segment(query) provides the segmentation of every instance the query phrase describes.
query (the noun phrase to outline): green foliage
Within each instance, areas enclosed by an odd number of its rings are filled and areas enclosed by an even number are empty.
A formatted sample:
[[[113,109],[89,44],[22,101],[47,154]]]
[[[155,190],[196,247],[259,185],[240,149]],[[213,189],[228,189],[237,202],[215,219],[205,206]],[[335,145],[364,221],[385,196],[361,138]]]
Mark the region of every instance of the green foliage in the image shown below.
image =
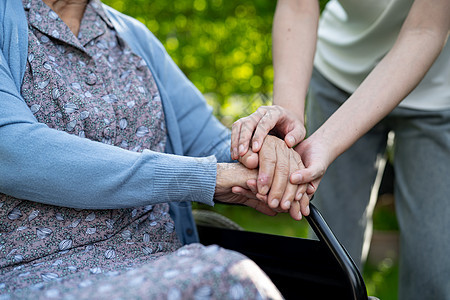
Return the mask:
[[[363,275],[369,295],[374,296],[380,299],[387,300],[396,300],[398,296],[398,262],[394,261],[390,258],[386,258],[377,265],[375,266],[367,263],[364,269]]]
[[[141,0],[127,1],[121,0],[107,0],[103,2],[126,14],[134,17],[145,24],[163,43],[170,55],[188,77],[207,98],[209,103],[213,106],[217,116],[228,125],[237,118],[268,101],[268,96],[272,92],[273,72],[271,61],[271,27],[276,1],[257,0],[253,1],[198,0],[172,1],[157,1]]]
[[[103,2],[124,13],[136,18],[147,26],[162,42],[173,59],[187,76],[207,98],[209,104],[213,106],[215,113],[224,124],[228,126],[235,120],[252,112],[262,105],[270,103],[273,84],[273,72],[271,52],[271,30],[276,1],[258,0],[249,1],[229,0],[178,0],[174,1],[152,0],[104,0]],[[322,7],[327,1],[320,1]]]
[[[376,209],[375,214],[374,212],[373,219],[374,229],[382,231],[398,231],[399,229],[397,219],[395,213],[395,212],[392,208],[379,205]]]

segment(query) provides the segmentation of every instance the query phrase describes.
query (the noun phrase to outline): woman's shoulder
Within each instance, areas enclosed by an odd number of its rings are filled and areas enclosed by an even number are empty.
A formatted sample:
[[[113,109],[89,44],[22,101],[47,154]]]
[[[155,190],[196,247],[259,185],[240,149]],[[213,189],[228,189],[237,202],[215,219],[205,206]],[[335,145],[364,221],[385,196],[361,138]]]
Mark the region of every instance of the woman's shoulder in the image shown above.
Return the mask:
[[[27,30],[28,32],[27,22],[22,2],[21,0],[10,0],[6,1],[0,1],[0,51],[1,49],[0,63],[3,69],[9,71],[0,73],[0,76],[7,76],[12,77],[17,88],[20,86],[22,77],[25,71],[28,43],[28,39]]]
[[[7,1],[0,1],[0,30],[4,31],[10,29],[12,25],[18,25],[18,23],[26,23],[26,19],[25,17],[23,5],[21,0],[9,0]]]

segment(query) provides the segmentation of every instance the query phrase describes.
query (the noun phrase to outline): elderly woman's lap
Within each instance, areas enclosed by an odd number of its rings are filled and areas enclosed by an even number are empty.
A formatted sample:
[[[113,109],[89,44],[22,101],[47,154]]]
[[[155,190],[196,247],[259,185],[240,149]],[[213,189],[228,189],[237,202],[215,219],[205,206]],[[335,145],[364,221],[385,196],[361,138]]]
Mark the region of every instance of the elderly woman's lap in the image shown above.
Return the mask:
[[[151,299],[282,299],[281,295],[274,285],[255,263],[239,253],[221,248],[215,245],[206,247],[199,244],[193,244],[183,247],[172,253],[163,256],[132,269],[98,274],[87,273],[83,279],[78,278],[74,280],[68,278],[46,284],[17,291],[10,297],[41,299],[55,298],[70,299],[85,299],[89,298],[102,299],[136,299],[140,298]]]

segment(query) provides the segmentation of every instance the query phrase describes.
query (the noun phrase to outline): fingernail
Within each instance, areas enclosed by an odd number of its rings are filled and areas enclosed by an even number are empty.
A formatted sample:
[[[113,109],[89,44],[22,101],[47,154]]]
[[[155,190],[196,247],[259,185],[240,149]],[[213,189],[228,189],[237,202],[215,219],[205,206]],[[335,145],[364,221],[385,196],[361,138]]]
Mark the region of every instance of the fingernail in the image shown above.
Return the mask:
[[[285,201],[284,203],[284,207],[285,209],[289,209],[291,205],[291,202],[289,201]]]
[[[266,195],[268,193],[269,187],[267,185],[263,185],[260,192],[262,195]]]
[[[294,173],[291,177],[291,179],[293,183],[297,183],[302,181],[302,175],[297,173]]]
[[[253,141],[253,146],[252,147],[253,149],[257,149],[259,144],[257,144],[259,143],[255,141],[254,143]]]
[[[310,210],[309,206],[310,205],[306,206],[305,210],[306,214],[304,215],[309,215],[310,214]]]
[[[272,207],[277,207],[279,203],[280,202],[276,199],[274,199],[271,201]]]
[[[236,159],[238,157],[237,152],[237,148],[233,148],[233,158]]]
[[[287,137],[287,139],[290,145],[293,146],[294,146],[295,140],[292,136],[288,136],[290,137]]]
[[[303,195],[303,193],[300,193],[296,195],[295,200],[300,201]]]
[[[302,214],[299,210],[298,216],[298,220],[301,220],[302,218]]]
[[[239,153],[242,155],[244,151],[244,145],[240,145],[239,148]]]

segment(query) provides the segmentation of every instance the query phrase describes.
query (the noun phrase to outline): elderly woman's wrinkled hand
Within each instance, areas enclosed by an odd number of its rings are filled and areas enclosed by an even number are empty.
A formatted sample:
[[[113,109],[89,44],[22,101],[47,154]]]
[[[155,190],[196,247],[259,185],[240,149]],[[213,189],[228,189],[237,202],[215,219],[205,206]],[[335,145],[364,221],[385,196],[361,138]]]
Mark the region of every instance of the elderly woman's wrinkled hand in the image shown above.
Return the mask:
[[[249,169],[241,164],[239,163],[217,163],[217,172],[215,194],[214,199],[220,202],[227,203],[242,204],[253,208],[265,214],[273,216],[277,214],[277,212],[269,207],[266,202],[262,201],[256,197],[256,182],[258,171],[255,169]]]
[[[258,199],[267,203],[270,208],[283,212],[289,211],[291,217],[297,220],[301,219],[303,215],[309,215],[309,198],[306,194],[307,184],[294,184],[289,181],[290,175],[295,172],[304,168],[300,155],[293,150],[287,147],[283,140],[273,136],[267,136],[264,141],[259,154],[253,153],[251,148],[239,161],[249,168],[255,168],[259,165],[258,177],[255,192]],[[251,185],[248,186],[251,190]]]

